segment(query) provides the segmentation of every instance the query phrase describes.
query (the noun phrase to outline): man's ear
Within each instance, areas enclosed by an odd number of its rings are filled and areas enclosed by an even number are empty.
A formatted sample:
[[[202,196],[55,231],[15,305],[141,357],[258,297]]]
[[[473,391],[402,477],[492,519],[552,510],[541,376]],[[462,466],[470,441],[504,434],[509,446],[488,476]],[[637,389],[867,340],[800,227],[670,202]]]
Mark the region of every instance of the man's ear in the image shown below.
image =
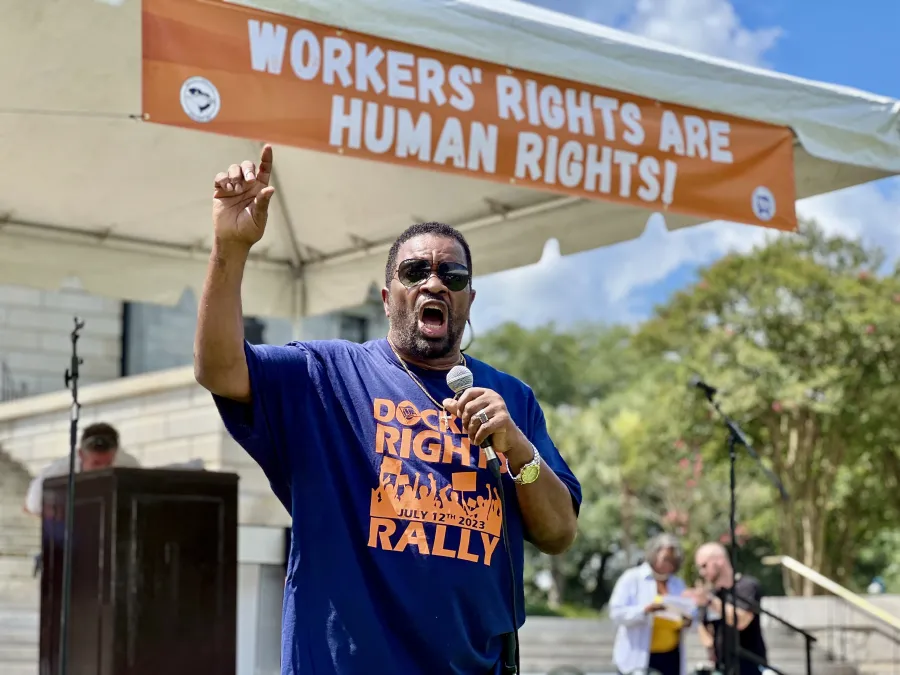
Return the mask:
[[[389,302],[389,296],[390,292],[388,288],[384,287],[381,291],[381,295],[384,309],[386,317],[390,317]]]

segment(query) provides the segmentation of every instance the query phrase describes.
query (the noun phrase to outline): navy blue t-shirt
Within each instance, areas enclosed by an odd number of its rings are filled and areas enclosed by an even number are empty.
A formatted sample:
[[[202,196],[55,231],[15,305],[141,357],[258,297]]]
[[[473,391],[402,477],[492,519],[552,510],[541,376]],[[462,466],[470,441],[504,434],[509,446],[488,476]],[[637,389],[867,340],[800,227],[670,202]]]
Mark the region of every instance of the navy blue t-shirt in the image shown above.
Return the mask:
[[[480,675],[498,672],[503,634],[512,630],[510,565],[501,535],[498,491],[480,450],[460,431],[458,419],[441,422],[440,413],[405,371],[384,338],[363,344],[342,341],[316,341],[283,346],[246,346],[253,400],[249,406],[215,397],[226,428],[264,470],[274,492],[294,519],[283,610],[282,675],[413,675],[437,673]],[[581,501],[581,487],[549,438],[541,408],[530,388],[515,378],[467,356],[476,386],[494,389],[503,397],[513,419],[572,493],[576,507]],[[504,466],[503,478],[508,511],[508,532],[519,593],[517,627],[525,621],[522,585],[524,531],[514,485]],[[452,395],[443,373],[412,368],[438,403]]]

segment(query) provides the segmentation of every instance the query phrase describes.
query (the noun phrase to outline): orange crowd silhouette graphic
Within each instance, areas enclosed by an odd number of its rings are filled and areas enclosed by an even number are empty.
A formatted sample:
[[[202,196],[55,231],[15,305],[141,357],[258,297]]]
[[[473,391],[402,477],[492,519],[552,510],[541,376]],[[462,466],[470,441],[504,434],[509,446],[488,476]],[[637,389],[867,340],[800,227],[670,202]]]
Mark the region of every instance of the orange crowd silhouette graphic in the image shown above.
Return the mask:
[[[493,478],[487,470],[483,454],[477,446],[470,446],[469,440],[459,427],[459,419],[442,417],[436,410],[420,410],[408,400],[397,403],[387,399],[374,399],[374,417],[376,422],[375,451],[381,458],[377,482],[371,490],[369,547],[402,552],[411,546],[423,555],[436,555],[489,565],[501,534],[502,506]]]
[[[424,482],[419,472],[412,472],[414,477],[412,482],[409,474],[404,472],[402,461],[385,456],[382,461],[378,487],[372,490],[370,514],[377,517],[440,523],[482,531],[494,536],[501,535],[502,514],[498,491],[487,480],[487,475],[482,474],[489,496],[467,496],[476,491],[479,472],[473,471],[453,472],[450,483],[439,489],[434,473],[429,472]]]

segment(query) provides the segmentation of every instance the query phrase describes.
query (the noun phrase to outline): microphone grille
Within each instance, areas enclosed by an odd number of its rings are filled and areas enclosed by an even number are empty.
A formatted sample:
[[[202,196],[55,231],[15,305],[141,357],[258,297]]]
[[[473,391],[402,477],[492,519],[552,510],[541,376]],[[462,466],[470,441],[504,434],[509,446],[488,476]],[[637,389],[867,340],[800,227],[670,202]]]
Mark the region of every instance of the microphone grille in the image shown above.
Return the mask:
[[[461,365],[458,365],[453,367],[447,375],[446,381],[450,389],[456,394],[460,393],[473,386],[473,375],[469,368]]]

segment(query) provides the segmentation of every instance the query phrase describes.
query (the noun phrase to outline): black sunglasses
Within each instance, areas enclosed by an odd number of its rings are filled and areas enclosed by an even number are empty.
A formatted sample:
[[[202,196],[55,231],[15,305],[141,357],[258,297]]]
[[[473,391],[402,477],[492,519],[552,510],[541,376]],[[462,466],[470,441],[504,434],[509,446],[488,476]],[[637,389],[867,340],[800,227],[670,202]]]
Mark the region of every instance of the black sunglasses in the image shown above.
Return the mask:
[[[464,265],[454,262],[441,262],[435,268],[430,261],[423,259],[408,259],[400,263],[397,272],[397,278],[405,287],[410,288],[424,283],[435,273],[447,289],[455,293],[466,288],[469,284],[471,276],[469,271]]]

